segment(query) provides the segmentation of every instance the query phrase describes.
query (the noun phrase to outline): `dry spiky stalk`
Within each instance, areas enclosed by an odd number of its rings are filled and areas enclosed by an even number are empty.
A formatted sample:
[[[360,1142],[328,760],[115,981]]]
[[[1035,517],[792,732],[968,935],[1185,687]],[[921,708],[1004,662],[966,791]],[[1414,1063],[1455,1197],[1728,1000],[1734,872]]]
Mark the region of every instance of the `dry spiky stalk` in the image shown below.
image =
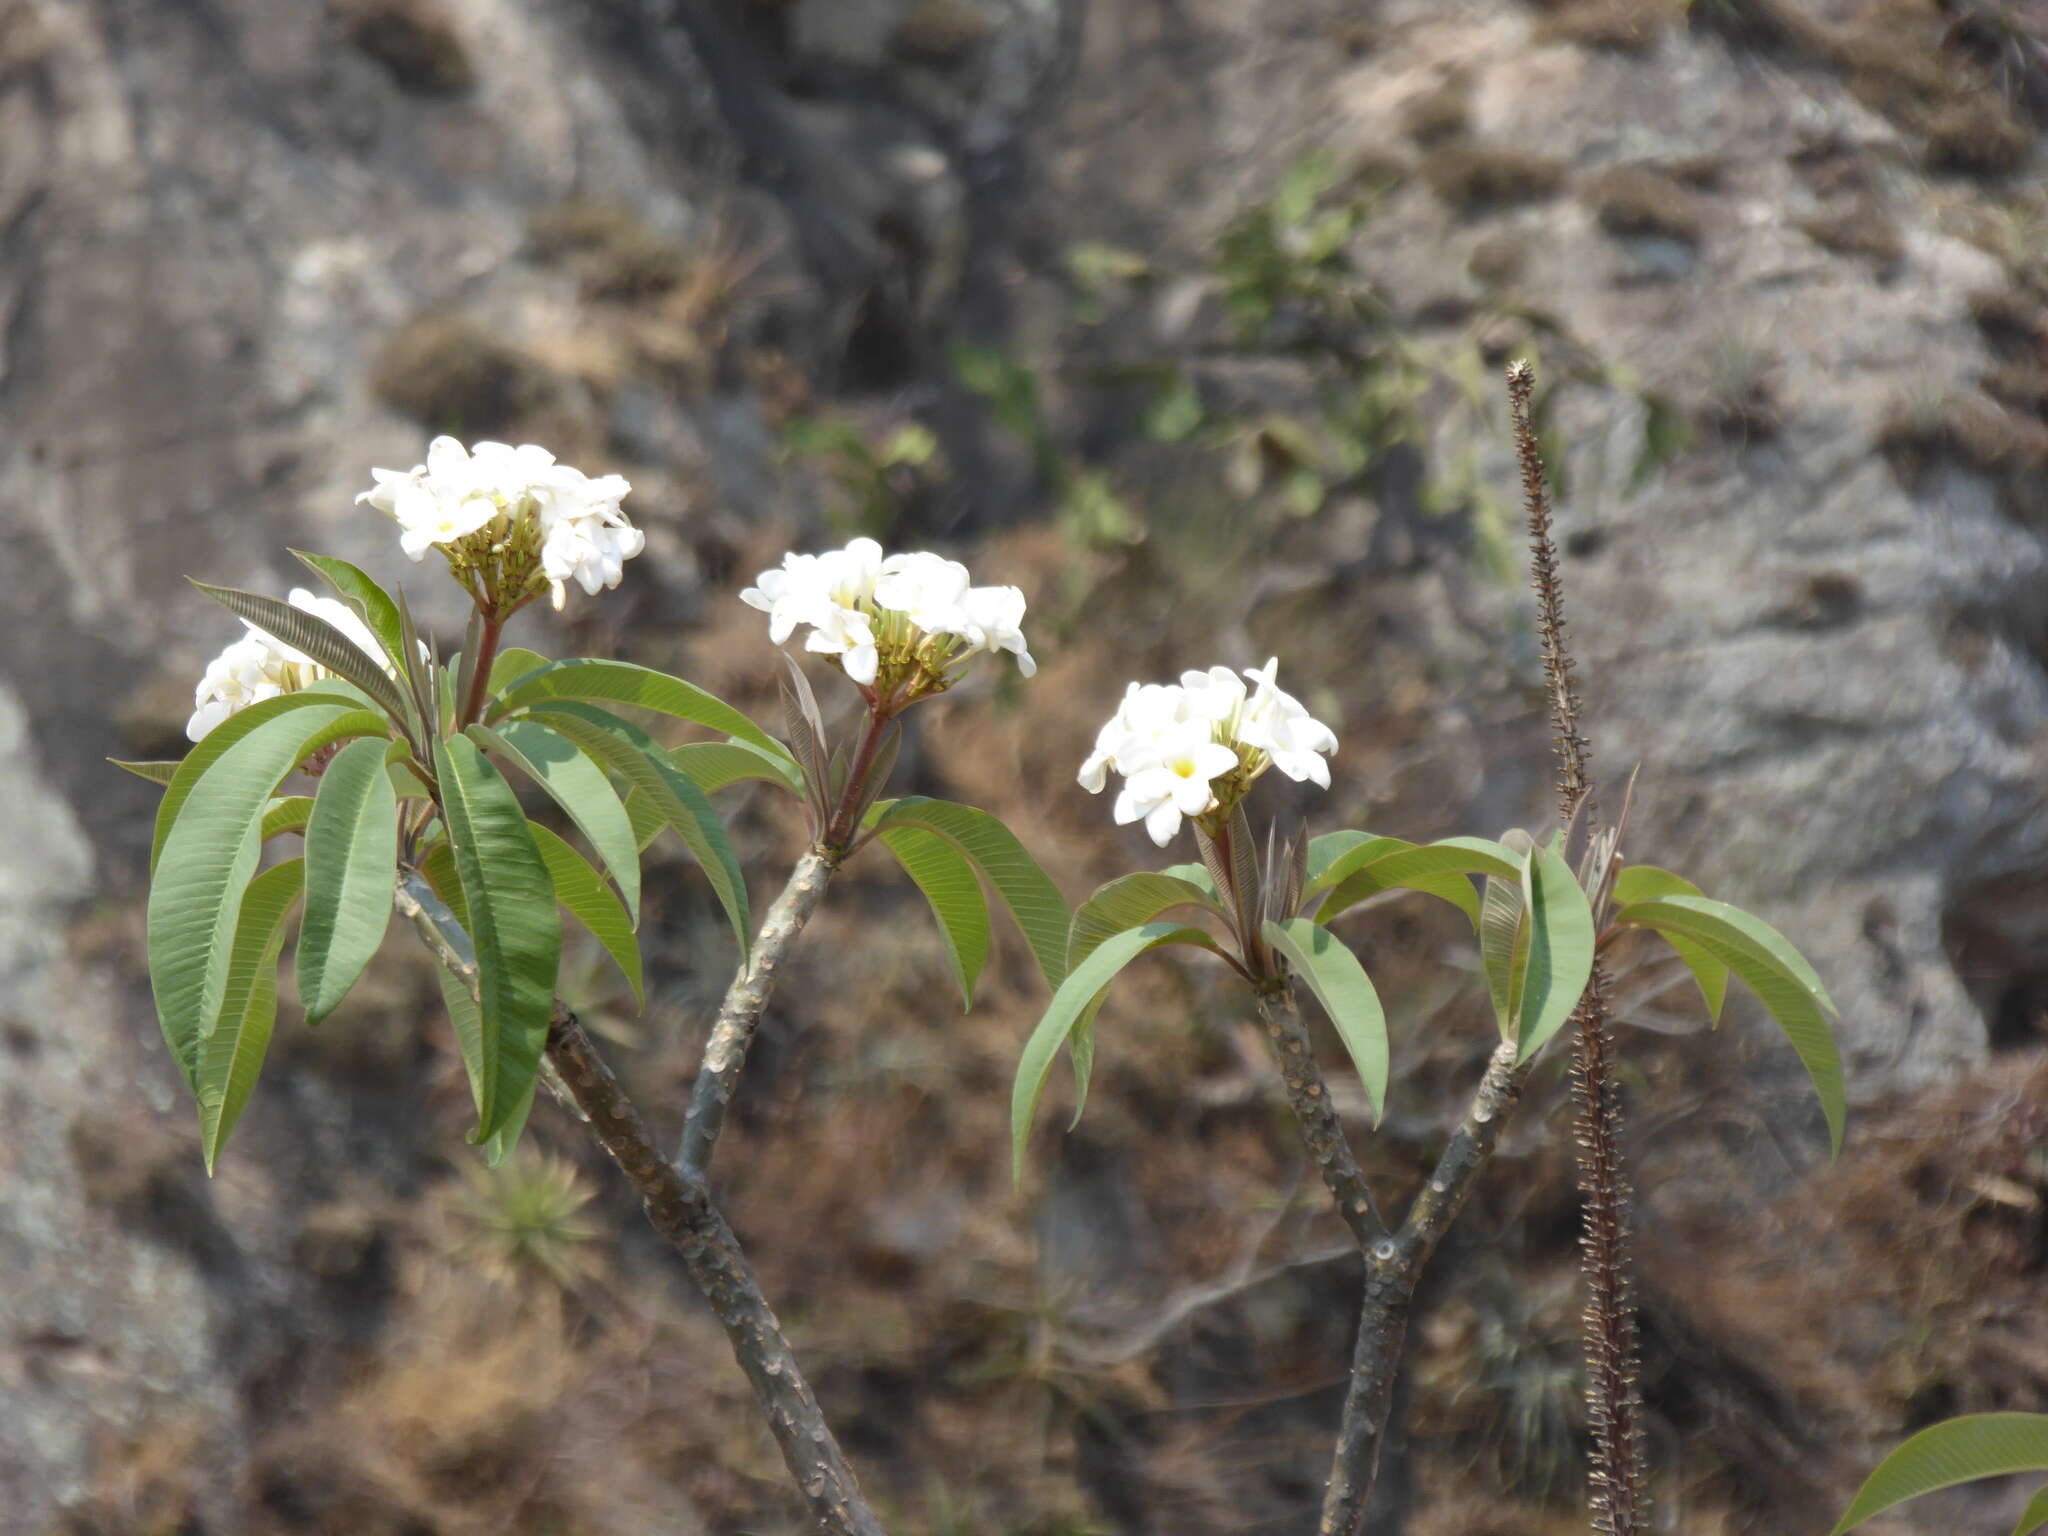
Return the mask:
[[[1544,467],[1531,418],[1533,370],[1524,359],[1508,365],[1507,377],[1531,551],[1531,585],[1538,598],[1538,627],[1549,694],[1562,816],[1569,825],[1582,801],[1591,802],[1590,747],[1578,728],[1581,704],[1573,674],[1576,665],[1569,654],[1556,549],[1551,534],[1552,519]]]
[[[1648,1501],[1637,1372],[1637,1332],[1630,1285],[1629,1187],[1621,1147],[1621,1116],[1604,971],[1597,957],[1586,990],[1574,1015],[1575,1057],[1572,1075],[1582,1201],[1581,1256],[1588,1294],[1583,1323],[1588,1366],[1587,1399],[1593,1440],[1589,1473],[1595,1529],[1607,1536],[1637,1536],[1646,1528]],[[1530,409],[1534,373],[1526,361],[1516,361],[1506,370],[1513,426],[1521,472],[1555,747],[1561,816],[1567,827],[1582,818],[1590,827],[1592,799],[1588,744],[1579,729],[1580,701],[1573,678],[1544,470]]]

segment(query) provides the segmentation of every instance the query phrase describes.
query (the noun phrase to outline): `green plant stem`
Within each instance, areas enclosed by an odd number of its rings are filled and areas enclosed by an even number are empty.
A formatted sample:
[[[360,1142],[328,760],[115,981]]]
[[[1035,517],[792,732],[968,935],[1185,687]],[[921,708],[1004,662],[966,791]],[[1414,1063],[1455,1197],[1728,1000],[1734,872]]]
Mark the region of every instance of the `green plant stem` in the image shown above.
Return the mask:
[[[1392,1395],[1417,1285],[1439,1242],[1465,1206],[1478,1174],[1492,1156],[1502,1126],[1518,1098],[1527,1067],[1517,1065],[1515,1045],[1505,1042],[1494,1051],[1464,1117],[1396,1232],[1363,1249],[1366,1266],[1360,1320],[1349,1381],[1318,1532],[1320,1536],[1356,1536],[1362,1529],[1378,1472],[1381,1449],[1389,1422]]]
[[[817,847],[800,857],[785,886],[769,909],[756,936],[749,959],[731,982],[710,1032],[693,1089],[677,1160],[686,1172],[701,1179],[706,1172],[778,970],[799,935],[816,910],[839,863],[839,854]]]
[[[489,679],[502,636],[505,618],[494,606],[484,610],[469,687],[456,721],[456,729],[461,730],[480,719],[489,690]]]
[[[661,1154],[643,1119],[575,1016],[557,998],[544,1057],[597,1140],[641,1196],[648,1221],[674,1248],[726,1332],[731,1347],[764,1409],[788,1470],[806,1501],[815,1529],[831,1536],[886,1536],[885,1529],[869,1507],[734,1234],[716,1208],[702,1179],[684,1171]],[[395,905],[414,925],[432,953],[475,994],[478,989],[477,963],[466,933],[420,878],[408,872],[395,891]]]

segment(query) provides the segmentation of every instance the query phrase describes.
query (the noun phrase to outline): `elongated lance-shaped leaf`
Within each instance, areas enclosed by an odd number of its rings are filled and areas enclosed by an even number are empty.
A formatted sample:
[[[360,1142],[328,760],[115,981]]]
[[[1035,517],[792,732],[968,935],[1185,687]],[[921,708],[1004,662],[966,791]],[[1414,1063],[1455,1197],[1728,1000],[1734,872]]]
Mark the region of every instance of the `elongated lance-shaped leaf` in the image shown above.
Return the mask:
[[[963,1007],[971,1009],[978,980],[989,953],[991,934],[989,914],[975,866],[954,844],[919,827],[903,826],[883,831],[879,836],[924,895],[934,915],[963,995]]]
[[[232,613],[251,622],[271,636],[362,690],[402,728],[411,717],[403,694],[386,669],[385,660],[362,649],[356,642],[319,616],[265,595],[194,582],[195,587]]]
[[[327,694],[306,691],[263,701],[237,712],[208,733],[179,764],[158,806],[152,840],[151,870],[154,875],[170,832],[194,787],[219,759],[242,739],[281,715],[309,710],[318,712],[307,716],[300,736],[310,738],[319,728],[354,712],[346,703]]]
[[[422,751],[426,751],[425,740],[435,734],[436,700],[438,696],[437,668],[431,649],[424,647],[402,586],[394,596],[401,623],[401,684],[420,724],[420,743]]]
[[[480,1121],[473,1140],[486,1141],[522,1103],[538,1066],[551,1017],[562,939],[553,883],[510,786],[466,737],[458,736],[435,743],[436,773],[466,907],[464,917],[479,966],[480,1037],[474,1057],[466,1057]]]
[[[1553,844],[1535,850],[1524,865],[1522,888],[1525,939],[1515,981],[1514,1016],[1519,1060],[1526,1061],[1571,1017],[1590,980],[1595,950],[1595,931],[1590,907],[1574,873]]]
[[[276,968],[289,914],[304,888],[304,861],[295,857],[257,875],[245,891],[230,959],[221,1012],[199,1051],[195,1096],[199,1110],[203,1158],[210,1175],[257,1082],[273,1030],[277,1008]]]
[[[1030,948],[1049,987],[1057,988],[1063,979],[1070,914],[1063,895],[1008,828],[989,813],[972,807],[921,796],[877,804],[869,814],[869,823],[878,833],[906,825],[921,828],[944,838],[972,860],[1010,912]]]
[[[327,585],[339,599],[360,616],[383,650],[393,670],[402,674],[406,666],[404,647],[404,626],[397,604],[390,594],[358,567],[344,560],[293,550],[292,554]]]
[[[175,776],[180,764],[178,760],[144,761],[135,761],[106,758],[108,763],[149,782],[162,786],[168,785]]]
[[[789,653],[778,648],[776,652],[784,670],[779,683],[789,747],[798,766],[810,809],[813,837],[822,836],[832,812],[831,754],[822,717],[808,679]]]
[[[1366,1088],[1372,1106],[1375,1126],[1383,1115],[1389,1072],[1389,1050],[1384,1012],[1372,983],[1353,953],[1332,933],[1304,917],[1267,923],[1265,936],[1316,996],[1344,1044]]]
[[[309,728],[317,728],[322,715],[316,710],[275,712],[237,739],[197,777],[165,842],[150,888],[147,909],[147,947],[151,982],[163,1034],[188,1084],[196,1084],[199,1045],[219,1017],[242,899],[259,859],[262,815],[278,782],[297,765]],[[344,706],[329,704],[330,717],[348,712]]]
[[[742,740],[716,743],[692,743],[669,750],[670,762],[694,781],[708,795],[739,782],[750,780],[769,782],[801,797],[804,786],[799,768],[784,754],[771,754]]]
[[[536,847],[548,869],[558,903],[569,911],[598,941],[616,963],[632,990],[638,1005],[645,1007],[641,951],[625,909],[588,861],[556,834],[535,822],[528,825]]]
[[[538,652],[522,647],[503,647],[497,652],[486,686],[488,695],[493,699],[516,683],[534,673],[553,665],[553,660]]]
[[[569,700],[604,702],[645,709],[707,726],[723,735],[749,741],[765,750],[778,753],[784,750],[738,709],[697,686],[655,670],[621,662],[571,658],[516,680],[489,708],[485,723],[493,723],[510,713],[544,701]]]
[[[1094,1003],[1085,1010],[1068,1035],[1069,1062],[1074,1086],[1074,1106],[1068,1127],[1069,1132],[1078,1128],[1086,1104],[1092,1077],[1095,1043],[1095,1027],[1104,993],[1098,993]]]
[[[854,807],[850,825],[860,826],[893,773],[900,751],[903,735],[900,722],[892,722],[886,729],[872,758],[858,803]]]
[[[1306,892],[1313,894],[1328,888],[1329,884],[1323,877],[1338,858],[1367,843],[1378,841],[1398,841],[1381,839],[1363,831],[1344,830],[1317,836],[1308,841],[1306,859]]]
[[[1988,1413],[1959,1416],[1922,1430],[1897,1446],[1871,1474],[1829,1536],[1840,1536],[1882,1512],[1927,1493],[1981,1479],[2024,1472],[2048,1471],[2048,1413]]]
[[[314,799],[308,796],[286,796],[273,798],[263,816],[260,835],[264,841],[283,834],[304,831],[311,813]]]
[[[1520,876],[1513,879],[1491,874],[1482,877],[1481,917],[1477,927],[1482,968],[1503,1041],[1517,1038],[1517,1014],[1529,951],[1530,934]],[[1535,841],[1526,831],[1511,828],[1500,840],[1502,847],[1522,862],[1534,852]]]
[[[1209,890],[1169,871],[1157,873],[1143,872],[1119,877],[1103,884],[1074,911],[1068,937],[1066,969],[1070,972],[1102,943],[1118,933],[1150,923],[1177,906],[1192,906],[1224,919],[1225,915]]]
[[[1730,975],[1729,969],[1696,943],[1678,934],[1659,934],[1686,965],[1698,987],[1712,1023],[1719,1024]],[[1621,870],[1613,882],[1612,903],[1617,907],[1670,895],[1703,896],[1695,884],[1668,870],[1648,865],[1631,865]]]
[[[1218,906],[1240,949],[1248,948],[1248,939],[1242,928],[1240,899],[1236,888],[1234,871],[1222,848],[1198,825],[1195,832],[1201,863],[1210,884],[1218,893]]]
[[[531,707],[532,717],[554,730],[626,780],[680,837],[707,877],[725,912],[744,960],[750,951],[751,927],[747,888],[725,830],[702,790],[671,764],[662,748],[637,727],[594,706],[567,700]]]
[[[1014,1184],[1021,1183],[1024,1152],[1040,1100],[1057,1054],[1083,1019],[1092,1017],[1097,1000],[1117,975],[1137,956],[1162,945],[1185,944],[1215,951],[1215,941],[1201,929],[1160,921],[1113,935],[1095,948],[1056,988],[1053,999],[1023,1049],[1013,1087],[1011,1118]]]
[[[1208,903],[1221,915],[1225,909],[1223,899],[1208,869],[1200,863],[1184,863],[1171,866],[1156,872],[1167,877],[1181,880],[1193,885],[1202,892]]]
[[[1316,914],[1317,921],[1325,924],[1364,899],[1390,889],[1411,889],[1436,896],[1457,906],[1477,928],[1481,915],[1479,898],[1467,876],[1475,874],[1520,880],[1522,861],[1501,844],[1485,839],[1459,837],[1420,846],[1399,846],[1396,839],[1375,839],[1352,850],[1333,862],[1320,879],[1328,893]]]
[[[475,682],[478,650],[482,643],[484,618],[481,609],[473,609],[466,628],[463,648],[453,663],[452,694],[458,709],[470,698]]]
[[[397,798],[385,770],[385,740],[363,739],[345,745],[324,770],[305,831],[306,907],[297,950],[296,974],[309,1025],[319,1023],[343,1000],[382,943],[392,912],[398,841]]]
[[[1255,935],[1263,942],[1262,929],[1266,896],[1264,871],[1261,864],[1257,842],[1241,801],[1232,808],[1229,822],[1232,886],[1239,915],[1239,930],[1250,948]]]
[[[1769,924],[1737,908],[1701,897],[1672,895],[1632,903],[1615,911],[1614,921],[1684,938],[1727,967],[1754,992],[1781,1027],[1808,1072],[1828,1124],[1832,1150],[1838,1154],[1845,1126],[1846,1102],[1841,1059],[1826,1017],[1836,1011],[1817,975],[1795,948]]]
[[[481,745],[496,752],[540,786],[557,803],[586,838],[618,886],[633,928],[639,921],[641,878],[639,852],[631,821],[605,769],[564,736],[537,720],[512,720],[495,730],[481,726],[471,726],[470,735]]]
[[[2032,1536],[2044,1526],[2048,1526],[2048,1487],[2044,1487],[2033,1495],[2014,1528],[2011,1536]]]

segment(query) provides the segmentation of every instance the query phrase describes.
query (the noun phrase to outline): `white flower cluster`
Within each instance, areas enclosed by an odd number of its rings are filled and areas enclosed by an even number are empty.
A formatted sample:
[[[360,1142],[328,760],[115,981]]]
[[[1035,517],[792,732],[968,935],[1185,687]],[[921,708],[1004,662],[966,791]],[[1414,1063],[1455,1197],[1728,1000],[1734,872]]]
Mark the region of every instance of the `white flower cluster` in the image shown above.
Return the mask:
[[[567,581],[574,579],[590,595],[619,584],[624,562],[644,550],[645,535],[629,523],[619,505],[631,486],[615,473],[591,479],[538,446],[480,442],[471,450],[452,437],[440,436],[429,445],[426,462],[407,473],[373,468],[376,486],[356,497],[395,518],[405,554],[418,562],[432,546],[452,551],[472,536],[491,529],[494,543],[538,535],[540,568],[557,609],[563,607]]]
[[[195,691],[195,710],[186,727],[188,738],[196,743],[232,715],[253,704],[299,690],[330,675],[327,669],[245,619],[246,634],[223,650],[208,666]],[[305,588],[294,588],[289,595],[290,605],[328,622],[389,670],[376,641],[360,617],[339,600],[317,596]]]
[[[1179,684],[1130,684],[1116,715],[1105,724],[1077,779],[1090,793],[1101,793],[1111,769],[1125,778],[1113,815],[1120,826],[1142,820],[1154,843],[1164,848],[1185,819],[1221,808],[1218,783],[1227,780],[1234,799],[1270,765],[1292,779],[1329,787],[1329,771],[1323,755],[1337,750],[1335,734],[1276,684],[1277,658],[1261,669],[1246,669],[1241,677],[1224,666],[1184,673]]]
[[[739,594],[744,602],[770,615],[770,640],[781,645],[800,625],[809,626],[806,650],[837,656],[849,679],[869,687],[889,668],[922,665],[936,685],[947,669],[984,650],[1013,652],[1025,677],[1037,670],[1021,629],[1025,608],[1023,592],[1015,586],[972,586],[970,572],[959,563],[925,551],[886,555],[875,539],[856,538],[843,549],[816,555],[787,554],[781,567],[761,572],[755,585]]]

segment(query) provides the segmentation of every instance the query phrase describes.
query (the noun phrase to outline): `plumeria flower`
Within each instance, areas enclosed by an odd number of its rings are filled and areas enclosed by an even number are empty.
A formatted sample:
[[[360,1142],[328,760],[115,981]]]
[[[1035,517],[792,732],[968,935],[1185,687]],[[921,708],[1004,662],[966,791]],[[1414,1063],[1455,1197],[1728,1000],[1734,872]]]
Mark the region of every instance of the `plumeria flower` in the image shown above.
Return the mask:
[[[256,703],[299,690],[330,675],[327,669],[246,619],[246,635],[230,644],[209,664],[195,691],[195,710],[186,727],[188,738],[197,742],[232,715]],[[287,599],[292,606],[326,621],[389,670],[387,663],[364,621],[352,610],[336,599],[317,596],[305,588],[294,588]]]
[[[1187,721],[1154,736],[1142,761],[1130,774],[1114,806],[1114,819],[1120,826],[1143,819],[1147,833],[1158,846],[1165,847],[1179,830],[1184,817],[1202,815],[1217,804],[1212,781],[1231,773],[1240,763],[1232,747],[1215,741],[1201,721]]]
[[[1323,756],[1337,750],[1337,737],[1327,725],[1314,719],[1298,700],[1276,686],[1277,658],[1270,658],[1263,669],[1247,669],[1245,674],[1256,686],[1239,722],[1238,738],[1266,754],[1278,770],[1296,782],[1310,781],[1327,790],[1330,784],[1329,768]]]
[[[564,605],[567,583],[574,579],[589,595],[620,584],[624,562],[645,550],[645,534],[632,526],[619,505],[631,486],[619,475],[588,477],[537,445],[478,442],[473,449],[444,435],[431,442],[425,463],[408,472],[373,469],[374,486],[356,498],[390,515],[399,526],[401,549],[416,562],[437,547],[472,594],[509,612],[545,588],[557,610]]]
[[[856,538],[843,549],[819,554],[788,554],[780,567],[764,571],[740,599],[770,616],[770,641],[781,645],[800,627],[808,627],[806,650],[838,657],[847,677],[880,697],[906,703],[950,686],[969,659],[983,651],[1003,650],[1015,655],[1024,676],[1036,673],[1021,629],[1026,604],[1021,588],[973,586],[967,567],[928,551],[887,555],[873,538]]]
[[[1116,713],[1103,727],[1076,778],[1090,793],[1101,793],[1112,770],[1127,780],[1113,811],[1119,825],[1143,819],[1154,841],[1164,847],[1185,818],[1227,811],[1269,767],[1278,767],[1287,777],[1328,787],[1331,778],[1324,757],[1338,746],[1334,733],[1276,685],[1277,659],[1241,674],[1223,667],[1183,673],[1179,684],[1130,684]]]

